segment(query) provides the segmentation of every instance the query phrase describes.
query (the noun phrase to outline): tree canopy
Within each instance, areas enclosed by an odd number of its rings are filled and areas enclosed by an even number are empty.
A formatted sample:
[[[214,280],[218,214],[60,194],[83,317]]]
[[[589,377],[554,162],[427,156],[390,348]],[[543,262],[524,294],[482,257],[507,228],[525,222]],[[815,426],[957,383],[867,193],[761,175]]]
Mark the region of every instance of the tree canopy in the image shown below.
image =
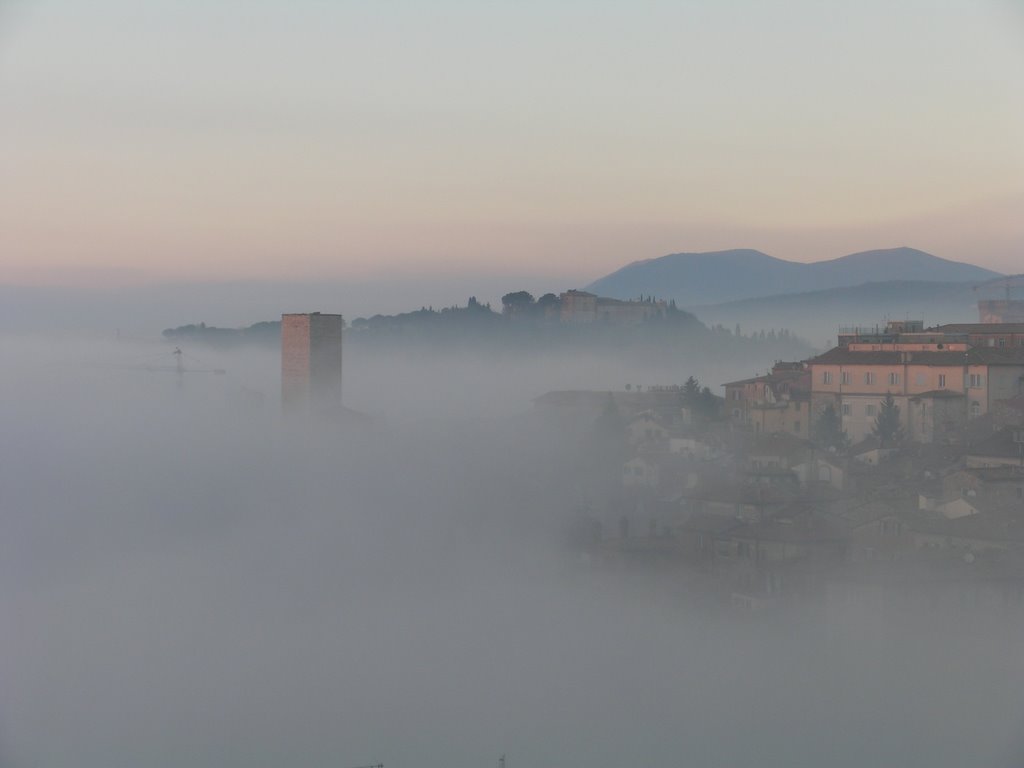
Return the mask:
[[[523,291],[512,292],[504,295],[501,300],[504,307],[509,309],[519,307],[527,306],[534,303],[534,297],[529,292],[522,290]]]

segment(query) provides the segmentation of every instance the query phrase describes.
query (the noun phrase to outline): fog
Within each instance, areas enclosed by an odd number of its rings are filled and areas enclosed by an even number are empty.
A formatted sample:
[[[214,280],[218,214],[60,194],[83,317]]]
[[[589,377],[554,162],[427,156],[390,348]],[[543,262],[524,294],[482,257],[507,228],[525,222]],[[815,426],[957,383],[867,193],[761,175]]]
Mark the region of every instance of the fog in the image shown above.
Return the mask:
[[[187,349],[190,374],[142,368],[170,360],[168,345],[37,336],[0,338],[0,652],[0,766],[126,766],[496,766],[502,754],[510,766],[1009,766],[1024,760],[1022,622],[1018,613],[798,605],[768,616],[738,613],[677,572],[639,567],[603,567],[565,543],[580,493],[585,427],[566,429],[537,417],[530,400],[550,389],[677,383],[691,373],[713,388],[770,361],[669,360],[649,368],[597,356],[412,356],[345,353],[345,405],[375,418],[350,425],[285,421],[280,413],[277,352],[265,349]]]
[[[26,285],[0,283],[0,328],[27,333],[42,331],[60,332],[70,327],[112,334],[119,330],[124,337],[156,337],[166,328],[189,322],[204,322],[215,326],[238,327],[276,318],[281,312],[343,306],[348,319],[376,313],[397,313],[424,306],[448,306],[464,302],[470,294],[497,304],[510,287],[525,286],[539,294],[562,285],[587,282],[578,277],[525,274],[465,274],[393,275],[386,278],[338,280],[323,279],[305,281],[237,280],[218,282],[148,282],[136,274],[98,271],[81,275],[83,283]],[[73,270],[63,270],[61,274],[75,276]]]

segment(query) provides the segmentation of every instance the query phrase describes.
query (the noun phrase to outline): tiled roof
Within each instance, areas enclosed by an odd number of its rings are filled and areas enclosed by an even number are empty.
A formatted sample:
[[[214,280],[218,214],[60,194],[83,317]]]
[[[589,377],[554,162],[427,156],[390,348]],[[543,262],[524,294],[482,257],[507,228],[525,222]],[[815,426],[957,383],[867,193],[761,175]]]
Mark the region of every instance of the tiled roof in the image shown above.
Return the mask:
[[[998,542],[1019,542],[1024,540],[1024,522],[1017,516],[986,512],[950,519],[938,517],[921,518],[911,524],[912,530],[921,533],[961,538],[976,539]]]
[[[1024,450],[1021,443],[1014,441],[1014,433],[1021,429],[1012,427],[1002,429],[988,437],[968,447],[968,455],[988,457],[1013,458],[1024,455]]]
[[[961,471],[967,474],[975,476],[985,482],[1004,482],[1008,481],[1012,482],[1024,480],[1024,467],[1016,466],[1001,466],[997,467],[966,468]]]
[[[867,351],[852,351],[845,347],[836,347],[806,362],[812,365],[816,364],[823,365],[845,364],[858,365],[900,365],[904,363],[937,366],[960,366],[965,364],[978,365],[1024,365],[1024,348],[1006,348],[1002,349],[983,347],[971,348],[965,352],[957,351],[897,351],[889,350]]]
[[[729,533],[729,538],[792,542],[809,542],[836,541],[844,538],[844,532],[833,522],[821,516],[809,515],[793,519],[775,519],[760,523],[748,523],[737,527]]]

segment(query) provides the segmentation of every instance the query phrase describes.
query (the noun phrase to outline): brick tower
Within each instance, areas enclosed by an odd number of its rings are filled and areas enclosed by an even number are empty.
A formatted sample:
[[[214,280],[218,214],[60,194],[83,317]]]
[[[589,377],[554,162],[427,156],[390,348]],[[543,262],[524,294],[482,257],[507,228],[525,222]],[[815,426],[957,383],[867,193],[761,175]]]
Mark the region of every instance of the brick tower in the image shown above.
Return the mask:
[[[342,387],[342,340],[343,318],[338,314],[322,314],[317,312],[306,314],[283,314],[281,324],[281,388],[283,409],[290,413],[314,413],[340,408]]]

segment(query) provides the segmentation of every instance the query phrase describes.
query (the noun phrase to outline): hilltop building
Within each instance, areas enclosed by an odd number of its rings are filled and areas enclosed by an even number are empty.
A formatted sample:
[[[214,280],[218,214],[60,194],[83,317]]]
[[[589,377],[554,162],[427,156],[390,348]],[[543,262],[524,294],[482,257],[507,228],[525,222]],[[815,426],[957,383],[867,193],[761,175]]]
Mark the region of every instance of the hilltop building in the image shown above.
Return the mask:
[[[342,381],[342,335],[344,323],[341,314],[323,314],[316,312],[305,314],[283,314],[281,321],[281,377],[282,408],[289,413],[321,412],[341,407]]]
[[[666,302],[653,300],[637,301],[626,301],[598,296],[594,294],[578,290],[569,290],[559,295],[560,317],[561,322],[572,325],[589,324],[601,322],[613,325],[638,325],[649,319],[663,316],[667,308]]]

